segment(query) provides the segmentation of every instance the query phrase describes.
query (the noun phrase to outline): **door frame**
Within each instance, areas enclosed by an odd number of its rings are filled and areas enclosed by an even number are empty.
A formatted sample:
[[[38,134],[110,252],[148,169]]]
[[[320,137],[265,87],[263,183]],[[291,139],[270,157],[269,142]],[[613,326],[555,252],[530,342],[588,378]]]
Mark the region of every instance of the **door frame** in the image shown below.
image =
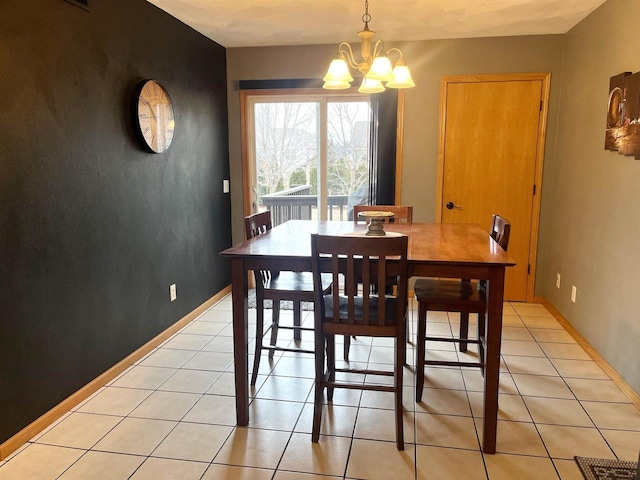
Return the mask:
[[[535,192],[533,199],[531,227],[531,234],[529,244],[529,272],[527,278],[526,302],[535,302],[535,279],[536,275],[538,242],[543,170],[549,102],[550,83],[551,73],[527,73],[445,76],[441,78],[438,137],[438,155],[437,168],[435,214],[436,222],[441,223],[442,219],[444,171],[445,147],[445,134],[447,97],[448,85],[454,83],[471,83],[513,81],[542,81],[541,96],[541,103],[535,164],[535,174],[534,178]]]

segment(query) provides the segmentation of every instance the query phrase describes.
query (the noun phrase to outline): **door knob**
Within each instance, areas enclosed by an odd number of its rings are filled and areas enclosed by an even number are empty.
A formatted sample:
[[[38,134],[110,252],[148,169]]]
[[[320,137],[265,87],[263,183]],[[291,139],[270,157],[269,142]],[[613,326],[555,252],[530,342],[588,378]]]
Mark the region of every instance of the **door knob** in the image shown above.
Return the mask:
[[[453,202],[449,202],[445,205],[447,209],[451,210],[455,208],[458,209],[462,210],[462,207],[460,206],[456,206]]]

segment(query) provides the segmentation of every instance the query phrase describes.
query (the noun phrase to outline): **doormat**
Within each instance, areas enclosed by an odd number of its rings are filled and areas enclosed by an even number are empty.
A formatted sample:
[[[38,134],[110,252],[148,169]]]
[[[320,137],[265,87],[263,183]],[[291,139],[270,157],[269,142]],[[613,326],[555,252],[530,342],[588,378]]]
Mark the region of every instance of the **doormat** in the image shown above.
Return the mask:
[[[638,471],[638,463],[631,461],[624,461],[605,459],[590,458],[575,456],[574,458],[578,465],[583,475],[586,480],[636,480]]]
[[[256,294],[255,289],[249,289],[248,294],[248,308],[256,309]],[[281,310],[293,310],[293,302],[286,300],[280,302],[280,306]],[[314,311],[314,306],[313,302],[301,302],[301,307],[303,311]],[[269,299],[265,299],[264,304],[264,309],[272,309],[272,301]]]

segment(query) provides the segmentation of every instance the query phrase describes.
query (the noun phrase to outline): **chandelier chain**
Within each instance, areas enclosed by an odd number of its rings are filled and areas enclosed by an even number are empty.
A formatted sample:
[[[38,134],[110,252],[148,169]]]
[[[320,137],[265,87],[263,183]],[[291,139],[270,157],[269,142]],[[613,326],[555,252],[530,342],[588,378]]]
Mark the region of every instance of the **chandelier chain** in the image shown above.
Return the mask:
[[[365,26],[364,30],[368,30],[368,24],[371,19],[371,16],[368,11],[368,0],[365,0],[365,12],[362,17],[362,21],[364,22]]]

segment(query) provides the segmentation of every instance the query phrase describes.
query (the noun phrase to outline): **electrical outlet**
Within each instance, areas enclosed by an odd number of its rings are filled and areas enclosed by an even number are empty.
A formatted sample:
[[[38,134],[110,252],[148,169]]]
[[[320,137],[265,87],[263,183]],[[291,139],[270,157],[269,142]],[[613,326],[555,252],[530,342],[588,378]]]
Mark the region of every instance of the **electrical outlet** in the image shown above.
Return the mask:
[[[556,279],[556,288],[559,289],[560,289],[561,279],[561,275],[558,273],[557,272]]]
[[[230,180],[226,179],[224,180],[223,181],[223,193],[229,193],[230,189],[229,181]]]
[[[176,286],[177,285],[174,284],[170,285],[170,299],[172,302],[176,300],[177,296]]]
[[[574,304],[576,302],[576,298],[577,290],[575,286],[572,286],[571,293],[571,300]]]

